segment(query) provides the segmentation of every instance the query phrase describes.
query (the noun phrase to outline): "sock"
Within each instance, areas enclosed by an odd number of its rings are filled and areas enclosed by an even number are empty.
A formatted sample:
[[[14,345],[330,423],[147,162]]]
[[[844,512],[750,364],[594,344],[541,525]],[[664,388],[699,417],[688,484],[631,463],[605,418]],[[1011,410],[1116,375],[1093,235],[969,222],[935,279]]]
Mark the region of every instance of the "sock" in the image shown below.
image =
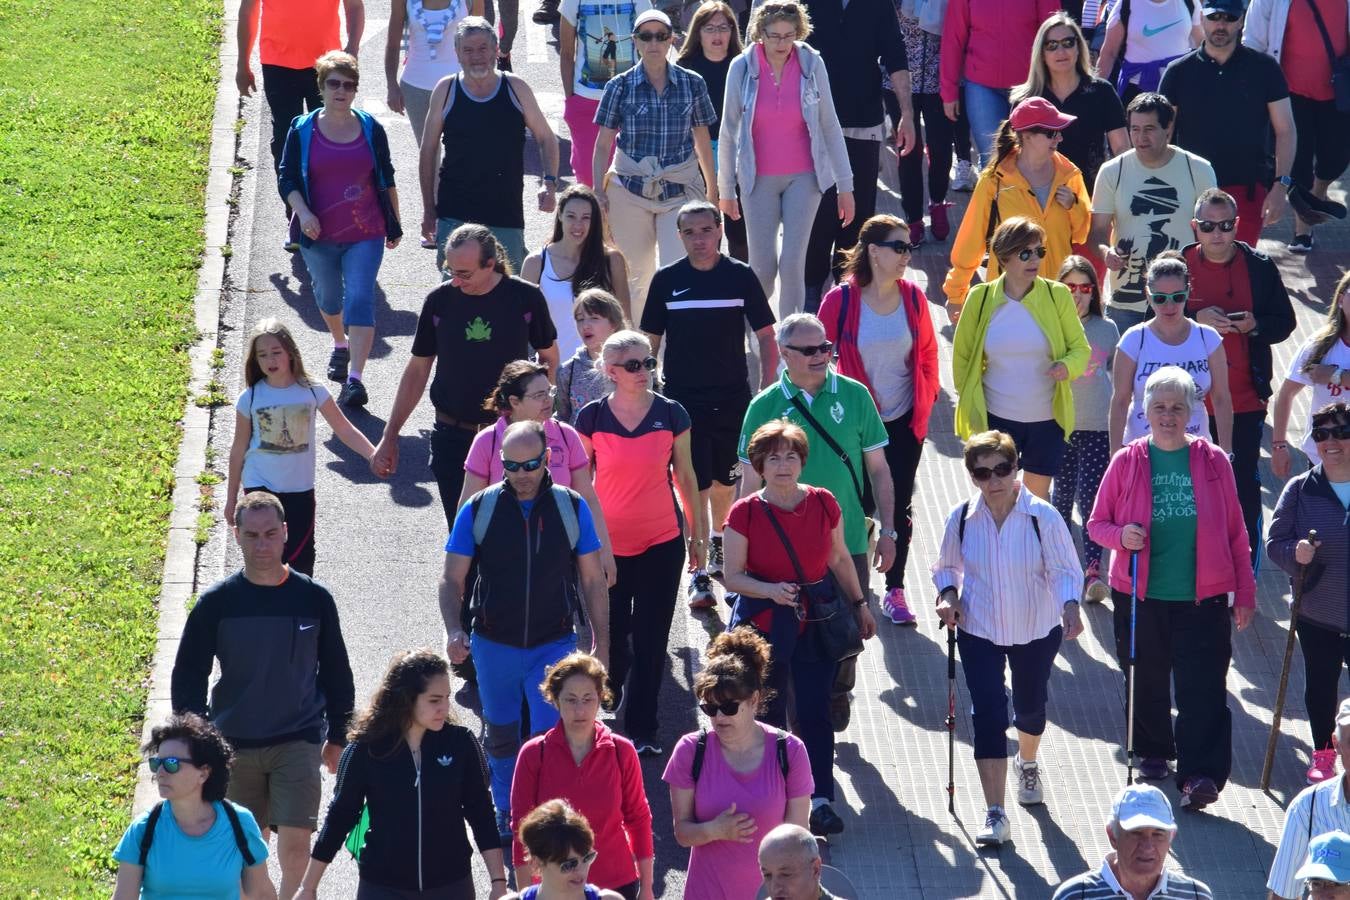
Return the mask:
[[[1006,814],[1003,806],[999,804],[993,804],[988,807],[988,812],[1006,816]]]
[[[349,345],[347,341],[343,340],[345,341],[339,342],[335,341],[333,346],[335,350],[340,349],[348,349]]]
[[[811,797],[811,809],[813,812],[817,809],[828,804],[829,802],[825,797]]]
[[[349,376],[348,381],[361,381],[362,372],[356,369],[349,369]]]
[[[723,533],[720,531],[713,531],[711,534],[712,541],[719,545],[722,543],[723,537]]]

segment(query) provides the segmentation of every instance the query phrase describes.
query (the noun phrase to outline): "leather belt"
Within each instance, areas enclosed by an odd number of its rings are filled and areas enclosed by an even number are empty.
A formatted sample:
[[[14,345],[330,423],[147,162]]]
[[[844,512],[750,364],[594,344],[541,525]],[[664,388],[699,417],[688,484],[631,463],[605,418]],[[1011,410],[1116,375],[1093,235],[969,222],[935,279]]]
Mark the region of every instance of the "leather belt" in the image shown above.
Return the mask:
[[[476,433],[485,427],[482,423],[469,422],[455,418],[437,410],[435,414],[436,422],[471,432]]]

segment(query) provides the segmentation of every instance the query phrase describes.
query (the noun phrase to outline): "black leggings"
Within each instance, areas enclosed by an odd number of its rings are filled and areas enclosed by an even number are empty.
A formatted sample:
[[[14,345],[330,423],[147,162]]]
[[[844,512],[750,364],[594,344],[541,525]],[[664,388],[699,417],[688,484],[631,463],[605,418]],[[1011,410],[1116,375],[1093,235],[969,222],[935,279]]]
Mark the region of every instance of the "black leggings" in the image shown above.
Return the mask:
[[[609,675],[611,688],[617,692],[628,681],[625,697],[625,730],[628,736],[640,740],[656,738],[659,723],[657,708],[662,675],[667,665],[667,648],[685,556],[682,536],[678,535],[668,541],[651,546],[637,556],[616,556],[617,579],[610,591],[610,640]]]
[[[844,137],[854,182],[855,216],[848,226],[841,225],[837,211],[837,193],[834,187],[825,192],[820,201],[805,255],[804,278],[806,286],[805,310],[814,313],[819,309],[822,287],[832,275],[837,278],[843,252],[855,245],[862,223],[875,214],[880,166],[881,142]]]
[[[1313,749],[1320,750],[1330,747],[1338,701],[1338,688],[1342,666],[1350,662],[1350,640],[1345,633],[1299,618],[1295,629],[1302,649],[1305,673],[1305,688],[1304,697],[1313,739]]]
[[[263,92],[272,117],[272,138],[270,147],[274,162],[274,168],[278,167],[287,135],[293,119],[307,111],[312,111],[322,107],[322,100],[317,83],[317,72],[316,68],[294,69],[265,63],[262,67]]]
[[[953,122],[946,117],[940,95],[936,94],[914,94],[913,98],[916,138],[926,146],[928,159],[927,192],[929,204],[945,203],[950,183],[950,175],[953,153]],[[908,223],[921,222],[925,213],[924,196],[924,152],[917,146],[912,152],[899,158],[898,171],[902,206]],[[892,116],[898,115],[898,102],[891,93],[884,97],[897,107]]]
[[[885,574],[886,589],[903,588],[905,572],[913,531],[912,501],[916,475],[924,444],[917,439],[911,428],[913,410],[896,419],[883,424],[890,440],[884,449],[885,458],[894,484],[894,527],[899,535],[896,541],[896,557],[893,565]]]
[[[314,536],[316,513],[315,490],[296,492],[275,492],[263,487],[245,487],[244,494],[259,491],[267,491],[274,494],[282,503],[287,531],[287,538],[284,550],[284,562],[293,569],[308,576],[313,576],[315,561],[315,547]]]

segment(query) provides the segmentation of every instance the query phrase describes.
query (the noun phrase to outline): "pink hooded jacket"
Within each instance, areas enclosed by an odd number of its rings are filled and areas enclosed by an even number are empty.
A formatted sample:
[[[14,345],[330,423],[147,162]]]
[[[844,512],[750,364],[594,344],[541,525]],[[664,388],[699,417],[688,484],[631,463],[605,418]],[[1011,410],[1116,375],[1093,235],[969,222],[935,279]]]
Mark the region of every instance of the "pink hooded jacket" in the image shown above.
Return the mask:
[[[1197,512],[1196,549],[1196,599],[1235,592],[1235,606],[1255,608],[1255,584],[1248,541],[1231,466],[1224,451],[1207,441],[1191,438],[1189,448],[1190,467]],[[1130,442],[1111,459],[1086,527],[1091,539],[1113,551],[1109,580],[1111,587],[1126,594],[1130,593],[1130,551],[1124,549],[1120,537],[1126,524],[1143,523],[1146,529],[1152,518],[1152,481],[1148,447],[1148,435]],[[1142,601],[1147,595],[1149,553],[1147,543],[1138,558],[1138,596]]]

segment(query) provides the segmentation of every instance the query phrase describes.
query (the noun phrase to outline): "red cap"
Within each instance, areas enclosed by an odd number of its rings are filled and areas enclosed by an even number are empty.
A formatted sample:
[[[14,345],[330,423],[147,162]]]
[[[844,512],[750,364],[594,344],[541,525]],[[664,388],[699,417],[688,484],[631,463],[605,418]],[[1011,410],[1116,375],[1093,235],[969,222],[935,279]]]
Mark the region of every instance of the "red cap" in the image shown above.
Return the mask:
[[[1015,132],[1037,127],[1060,131],[1075,121],[1077,117],[1060,112],[1047,98],[1033,97],[1019,103],[1011,112],[1010,123]]]

